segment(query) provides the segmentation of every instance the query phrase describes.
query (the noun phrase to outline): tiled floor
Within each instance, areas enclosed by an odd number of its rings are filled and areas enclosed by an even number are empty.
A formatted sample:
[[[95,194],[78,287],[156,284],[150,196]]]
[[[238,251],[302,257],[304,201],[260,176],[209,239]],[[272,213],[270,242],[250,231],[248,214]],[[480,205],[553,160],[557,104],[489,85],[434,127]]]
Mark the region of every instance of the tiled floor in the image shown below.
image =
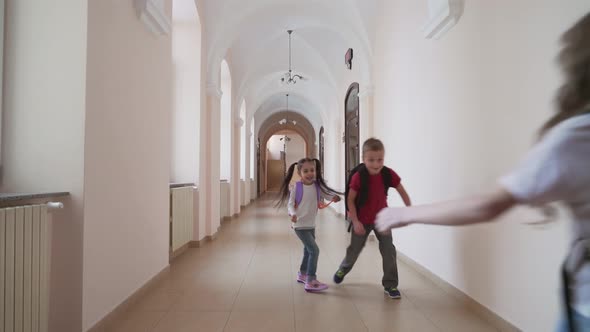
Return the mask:
[[[471,332],[496,330],[429,281],[399,261],[401,300],[394,300],[386,297],[381,286],[381,260],[376,241],[368,242],[355,267],[341,285],[334,285],[331,278],[344,254],[348,239],[343,220],[330,211],[320,212],[316,237],[321,250],[318,268],[318,278],[331,286],[325,293],[308,295],[295,280],[302,254],[302,246],[292,230],[284,209],[278,211],[271,207],[271,201],[262,199],[245,209],[239,218],[223,225],[216,240],[196,249],[191,249],[174,261],[164,279],[155,290],[139,301],[122,322],[115,323],[109,331],[156,331],[160,332],[191,331],[241,331],[264,332],[303,331],[307,332],[414,331],[425,332],[434,331]]]

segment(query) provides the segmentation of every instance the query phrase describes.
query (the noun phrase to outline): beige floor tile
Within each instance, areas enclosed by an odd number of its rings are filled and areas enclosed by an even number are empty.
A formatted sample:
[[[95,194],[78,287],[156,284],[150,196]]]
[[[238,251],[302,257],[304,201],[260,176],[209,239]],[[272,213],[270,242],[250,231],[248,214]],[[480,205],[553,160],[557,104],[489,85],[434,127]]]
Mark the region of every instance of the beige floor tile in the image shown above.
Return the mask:
[[[199,291],[194,291],[186,293],[172,306],[170,310],[179,312],[184,311],[231,311],[237,295],[237,291],[226,291],[204,290]]]
[[[226,324],[229,314],[228,312],[199,312],[195,313],[181,312],[168,312],[154,328],[153,332],[221,332]]]
[[[452,296],[442,290],[438,289],[433,291],[410,290],[406,290],[405,294],[416,307],[421,310],[434,310],[445,309],[450,307],[457,308],[461,307],[461,303]]]
[[[240,291],[234,305],[233,310],[240,311],[255,311],[272,310],[276,311],[293,310],[293,297],[291,287],[287,288],[277,289],[241,290]]]
[[[359,312],[354,308],[347,309],[326,307],[319,309],[313,309],[296,307],[295,312],[295,323],[296,331],[307,332],[361,332],[368,331]]]
[[[190,248],[171,263],[170,271],[164,275],[153,290],[143,298],[130,310],[131,314],[110,327],[114,331],[155,331],[160,332],[207,331],[281,332],[285,331],[320,332],[409,331],[432,332],[495,331],[492,327],[443,290],[411,268],[398,260],[401,300],[390,299],[383,293],[381,262],[377,241],[368,241],[352,271],[339,286],[332,282],[332,277],[344,255],[350,240],[342,218],[329,211],[319,212],[316,236],[320,250],[317,274],[319,279],[330,286],[328,290],[318,294],[306,293],[296,279],[303,253],[302,244],[290,228],[284,212],[270,207],[270,201],[262,199],[245,209],[240,217],[224,224],[214,241],[204,243],[201,248]]]
[[[183,293],[177,291],[173,291],[162,289],[160,289],[147,294],[143,298],[139,299],[135,306],[131,309],[138,311],[166,311],[170,309],[175,302],[179,300]]]
[[[367,310],[359,309],[362,318],[364,323],[370,332],[388,332],[392,331],[407,332],[440,332],[440,330],[425,316],[420,312],[416,310],[398,309],[383,308],[379,309],[371,309]]]
[[[223,332],[277,332],[279,331],[284,332],[295,331],[294,314],[293,310],[283,311],[272,311],[265,310],[261,311],[233,311]]]
[[[354,284],[345,286],[349,298],[359,310],[388,310],[411,309],[415,309],[415,305],[406,295],[403,290],[401,291],[402,299],[391,299],[384,291],[382,285]]]
[[[477,316],[470,310],[460,307],[462,308],[452,308],[423,311],[424,315],[438,327],[441,331],[456,332],[498,332],[498,330]]]
[[[125,314],[124,318],[118,321],[113,322],[106,330],[112,332],[144,332],[151,331],[156,325],[163,317],[167,313],[164,311],[132,311]]]
[[[307,309],[308,310],[320,310],[324,308],[328,308],[346,310],[353,310],[355,306],[348,293],[344,289],[336,287],[331,287],[322,292],[316,293],[309,293],[304,290],[303,284],[298,284],[294,286],[294,304],[295,308]]]

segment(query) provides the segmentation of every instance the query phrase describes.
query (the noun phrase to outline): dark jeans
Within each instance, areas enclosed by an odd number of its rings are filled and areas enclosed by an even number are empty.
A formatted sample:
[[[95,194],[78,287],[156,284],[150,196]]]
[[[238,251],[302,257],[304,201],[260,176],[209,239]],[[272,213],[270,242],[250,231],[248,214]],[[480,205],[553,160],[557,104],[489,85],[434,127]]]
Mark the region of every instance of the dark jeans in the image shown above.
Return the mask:
[[[300,272],[306,274],[308,277],[308,281],[316,279],[316,275],[317,265],[319,254],[319,248],[316,243],[315,238],[315,229],[309,229],[297,230],[296,228],[295,232],[302,242],[304,246],[303,255],[303,259],[300,268]]]
[[[379,248],[382,258],[383,272],[382,285],[387,288],[398,286],[398,273],[396,259],[396,249],[392,242],[392,238],[391,233],[384,235],[374,230],[374,225],[364,225],[365,231],[365,235],[358,235],[354,233],[354,229],[351,230],[351,242],[347,249],[345,258],[340,265],[340,269],[347,273],[351,270],[364,246],[371,231],[374,232],[379,242]]]

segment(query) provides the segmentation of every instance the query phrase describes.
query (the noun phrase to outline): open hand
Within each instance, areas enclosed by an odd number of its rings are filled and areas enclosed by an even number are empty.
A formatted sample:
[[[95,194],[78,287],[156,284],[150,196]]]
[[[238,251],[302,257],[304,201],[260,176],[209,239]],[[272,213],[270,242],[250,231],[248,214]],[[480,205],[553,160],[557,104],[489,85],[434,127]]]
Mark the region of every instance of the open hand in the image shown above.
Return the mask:
[[[383,208],[376,216],[375,224],[375,228],[378,232],[383,233],[388,231],[394,228],[398,228],[403,227],[408,225],[408,222],[404,222],[402,217],[403,215],[404,208]]]

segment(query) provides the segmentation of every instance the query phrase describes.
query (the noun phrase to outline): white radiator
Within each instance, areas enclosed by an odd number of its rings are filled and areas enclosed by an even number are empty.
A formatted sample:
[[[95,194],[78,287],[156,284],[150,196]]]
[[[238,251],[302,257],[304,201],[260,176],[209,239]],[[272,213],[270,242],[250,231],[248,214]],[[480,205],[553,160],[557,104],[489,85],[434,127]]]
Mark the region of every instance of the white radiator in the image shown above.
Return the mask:
[[[173,252],[191,241],[193,233],[193,206],[194,202],[193,195],[193,189],[192,185],[187,187],[173,188],[170,189],[171,193],[170,216],[171,226],[171,246]]]
[[[4,208],[0,209],[0,325],[0,332],[40,331],[44,332],[48,330],[49,278],[50,244],[49,222],[47,212],[47,205],[32,205],[18,207]]]

